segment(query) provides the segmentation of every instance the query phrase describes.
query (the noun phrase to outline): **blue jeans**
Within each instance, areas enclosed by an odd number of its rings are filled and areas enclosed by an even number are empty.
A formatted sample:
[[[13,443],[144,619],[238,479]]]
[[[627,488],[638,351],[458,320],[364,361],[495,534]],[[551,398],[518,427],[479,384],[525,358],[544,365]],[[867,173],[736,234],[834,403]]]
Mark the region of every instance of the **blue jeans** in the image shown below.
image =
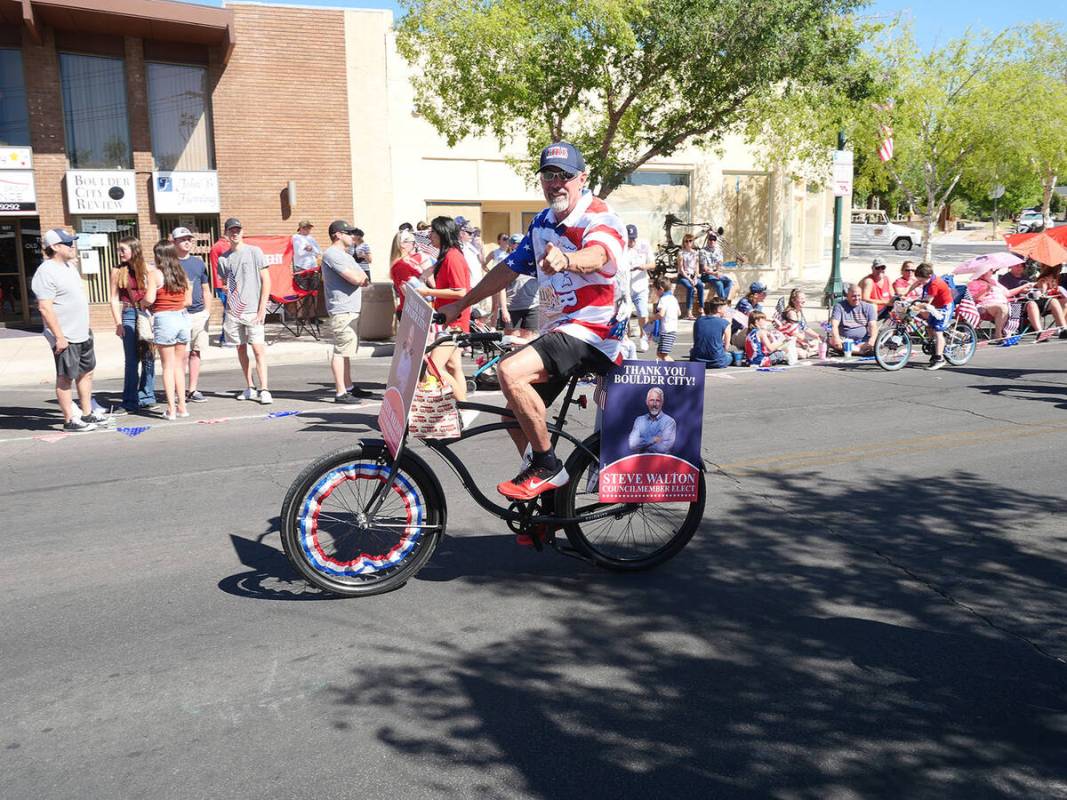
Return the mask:
[[[699,305],[703,308],[704,300],[704,285],[698,281],[695,287],[693,283],[686,277],[679,277],[677,283],[686,289],[686,302],[682,314],[687,315],[691,313],[694,290],[697,295]]]
[[[728,299],[733,285],[732,279],[726,276],[717,277],[710,275],[701,275],[701,281],[711,287],[716,294],[724,299]]]
[[[122,310],[122,324],[125,332],[122,341],[125,360],[122,406],[129,411],[136,411],[140,406],[155,403],[154,377],[155,361],[151,348],[139,341],[136,326],[136,311],[130,307]]]
[[[228,292],[221,288],[216,288],[215,291],[216,295],[221,302],[222,311],[221,332],[220,330],[219,341],[220,345],[225,341],[225,337],[226,307]]]

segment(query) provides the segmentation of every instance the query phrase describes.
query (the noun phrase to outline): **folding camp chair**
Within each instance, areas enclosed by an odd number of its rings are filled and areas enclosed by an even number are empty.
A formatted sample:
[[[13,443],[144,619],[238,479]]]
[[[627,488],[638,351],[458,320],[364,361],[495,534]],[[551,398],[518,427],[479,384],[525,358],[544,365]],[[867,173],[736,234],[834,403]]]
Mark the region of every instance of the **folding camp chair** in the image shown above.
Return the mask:
[[[267,314],[277,314],[282,327],[296,338],[307,332],[316,340],[322,337],[317,316],[317,299],[321,282],[321,273],[318,267],[294,273],[286,266],[286,270],[271,268],[271,288],[267,310]]]

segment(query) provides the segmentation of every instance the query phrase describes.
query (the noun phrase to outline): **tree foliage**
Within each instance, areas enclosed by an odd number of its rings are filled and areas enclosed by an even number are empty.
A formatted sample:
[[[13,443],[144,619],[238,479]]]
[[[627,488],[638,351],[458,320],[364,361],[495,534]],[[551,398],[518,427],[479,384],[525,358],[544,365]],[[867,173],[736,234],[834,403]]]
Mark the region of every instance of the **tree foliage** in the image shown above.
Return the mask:
[[[746,113],[787,84],[791,91],[834,86],[847,74],[864,36],[848,17],[864,0],[404,0],[405,14],[398,23],[398,50],[413,66],[417,110],[452,144],[471,135],[493,135],[503,146],[524,141],[531,161],[543,144],[563,137],[574,142],[586,157],[593,189],[605,197],[631,173],[654,157],[669,156],[685,145],[713,146],[744,123]]]

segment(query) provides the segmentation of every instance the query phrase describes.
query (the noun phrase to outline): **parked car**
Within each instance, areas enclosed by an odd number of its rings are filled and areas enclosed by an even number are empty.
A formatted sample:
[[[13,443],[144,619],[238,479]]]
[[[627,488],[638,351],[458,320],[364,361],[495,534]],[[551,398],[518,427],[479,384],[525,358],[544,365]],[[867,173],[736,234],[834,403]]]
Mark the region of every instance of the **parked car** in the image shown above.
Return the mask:
[[[922,246],[922,233],[916,229],[890,222],[885,210],[853,209],[851,213],[851,241],[852,245],[885,246],[890,245],[898,251],[906,251]]]
[[[1019,215],[1016,221],[1016,233],[1038,232],[1044,229],[1046,226],[1051,227],[1040,211],[1032,210],[1024,210]]]

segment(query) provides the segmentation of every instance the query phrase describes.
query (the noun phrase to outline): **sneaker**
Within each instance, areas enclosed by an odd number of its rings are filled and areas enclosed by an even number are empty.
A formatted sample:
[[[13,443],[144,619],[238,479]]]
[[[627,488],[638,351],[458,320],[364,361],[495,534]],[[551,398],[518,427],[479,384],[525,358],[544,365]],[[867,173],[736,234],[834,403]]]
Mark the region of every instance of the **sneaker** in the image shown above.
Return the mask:
[[[177,418],[176,414],[168,410],[164,410],[160,415],[162,419],[170,421],[175,421]]]
[[[188,392],[186,398],[188,402],[199,403],[207,402],[207,398],[198,390],[195,390]]]
[[[940,369],[946,365],[946,360],[942,357],[935,357],[925,369],[928,370],[936,370]]]
[[[183,411],[178,411],[176,415],[179,418],[187,418],[191,415],[190,414],[187,410],[181,410]]]
[[[63,432],[72,433],[88,432],[97,429],[95,424],[76,417],[65,423],[62,428]]]
[[[140,403],[138,408],[143,411],[150,410],[157,408],[159,404],[155,401],[148,401],[150,402]]]
[[[649,344],[648,340],[646,336],[641,336],[637,348],[638,352],[647,352],[649,348]]]
[[[569,476],[560,461],[555,468],[531,465],[518,474],[514,479],[498,484],[497,491],[504,496],[514,500],[530,500],[544,492],[552,490],[564,485],[568,482]]]
[[[126,416],[131,412],[124,407],[120,406],[118,407],[113,407],[110,412],[110,416],[115,417],[119,417]]]
[[[335,403],[349,405],[360,405],[361,403],[357,398],[346,392],[335,396],[334,401]]]
[[[516,544],[522,547],[531,548],[535,547],[535,540],[540,542],[542,546],[551,540],[555,532],[544,524],[537,524],[532,528],[530,533],[520,533],[516,535]]]
[[[101,410],[95,410],[89,415],[81,418],[85,423],[96,425],[106,424],[108,421],[108,415]]]
[[[1060,330],[1058,337],[1060,339],[1067,339],[1067,328],[1065,328]]]
[[[273,403],[273,399],[271,393],[267,390],[260,390],[259,397],[259,403],[265,405]]]
[[[375,394],[369,390],[359,387],[353,385],[349,390],[349,392],[353,397],[366,399],[367,398],[374,398]]]
[[[258,400],[259,394],[254,387],[249,387],[235,397],[240,401],[251,400]]]

